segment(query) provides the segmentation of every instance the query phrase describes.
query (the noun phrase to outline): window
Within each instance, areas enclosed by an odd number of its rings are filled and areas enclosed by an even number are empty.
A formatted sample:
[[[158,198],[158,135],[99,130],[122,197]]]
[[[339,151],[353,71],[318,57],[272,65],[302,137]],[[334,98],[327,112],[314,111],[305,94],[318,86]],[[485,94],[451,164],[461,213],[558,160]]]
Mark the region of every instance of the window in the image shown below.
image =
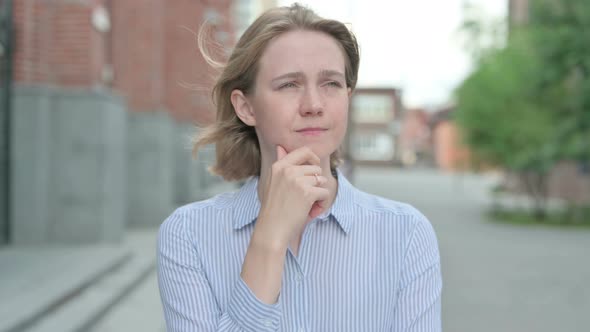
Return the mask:
[[[382,133],[359,133],[353,137],[353,158],[357,160],[392,160],[394,155],[394,138],[388,134]]]
[[[393,119],[393,113],[394,109],[393,100],[390,95],[360,94],[354,97],[352,102],[353,110],[353,121],[359,123],[379,123],[388,122]]]

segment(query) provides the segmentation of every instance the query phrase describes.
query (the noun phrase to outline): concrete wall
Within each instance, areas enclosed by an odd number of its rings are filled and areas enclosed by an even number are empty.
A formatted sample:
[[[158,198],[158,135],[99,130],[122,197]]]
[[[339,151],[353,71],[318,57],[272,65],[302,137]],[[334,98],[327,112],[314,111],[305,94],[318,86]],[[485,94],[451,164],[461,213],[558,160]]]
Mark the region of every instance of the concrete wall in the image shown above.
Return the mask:
[[[213,193],[211,189],[222,182],[221,178],[211,175],[207,169],[213,162],[215,157],[214,149],[211,145],[199,151],[197,158],[193,158],[192,153],[192,146],[191,139],[198,131],[197,127],[191,124],[185,123],[178,123],[175,132],[175,149],[176,157],[175,184],[176,188],[175,199],[175,204],[180,205],[209,198]]]
[[[200,199],[194,192],[193,188],[195,183],[199,184],[202,182],[200,178],[196,179],[191,178],[194,173],[199,174],[199,163],[192,158],[192,148],[191,139],[195,132],[194,126],[183,123],[176,123],[174,150],[176,160],[174,178],[175,185],[174,204],[181,205],[189,203]]]
[[[107,92],[17,85],[14,90],[12,129],[12,199],[11,236],[13,244],[68,243],[87,243],[119,240],[123,233],[126,211],[126,193],[125,168],[126,161],[125,128],[126,116],[123,100]]]
[[[129,227],[152,227],[157,226],[179,206],[208,198],[222,190],[230,190],[236,187],[232,184],[224,184],[221,178],[211,175],[206,169],[214,161],[214,149],[211,145],[200,151],[197,159],[192,157],[192,146],[191,139],[198,129],[190,123],[179,123],[171,119],[166,112],[130,112],[128,124],[128,197],[129,206],[127,219]]]
[[[174,124],[166,112],[128,112],[128,166],[127,175],[129,208],[127,221],[130,227],[146,227],[159,225],[173,210],[175,153],[173,143]]]

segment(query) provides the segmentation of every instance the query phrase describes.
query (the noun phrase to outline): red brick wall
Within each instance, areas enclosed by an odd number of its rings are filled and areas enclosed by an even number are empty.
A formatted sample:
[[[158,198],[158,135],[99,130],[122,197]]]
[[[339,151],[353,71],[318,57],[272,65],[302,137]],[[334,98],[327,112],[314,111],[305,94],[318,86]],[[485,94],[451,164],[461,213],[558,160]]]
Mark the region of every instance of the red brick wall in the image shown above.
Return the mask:
[[[179,0],[168,7],[165,29],[166,41],[165,47],[168,51],[164,61],[164,65],[166,76],[166,104],[176,117],[182,119],[193,119],[206,122],[213,119],[213,112],[205,112],[201,110],[211,110],[210,90],[215,72],[205,61],[199,51],[197,43],[197,34],[204,18],[206,9],[201,1]],[[222,5],[215,8],[221,15],[218,19],[219,29],[216,31],[229,31],[229,5]],[[192,89],[186,88],[186,84],[192,85]],[[212,38],[216,37],[214,32]]]
[[[213,37],[224,36],[223,43],[228,48],[235,40],[230,14],[232,1],[156,0],[133,1],[129,0],[14,0],[15,43],[14,70],[15,82],[22,83],[49,84],[67,87],[89,88],[97,85],[110,86],[118,93],[126,97],[129,109],[133,111],[167,110],[178,120],[204,122],[213,118],[210,101],[210,90],[214,72],[205,62],[198,50],[196,34],[205,17],[210,17],[212,12],[216,12],[218,17]],[[106,7],[110,15],[111,31],[99,32],[91,24],[92,12],[98,5]],[[109,71],[111,64],[114,75],[112,82],[103,80],[103,73]],[[198,93],[183,86],[184,82],[199,87]]]
[[[14,60],[14,78],[17,83],[35,83],[82,87],[94,85],[100,83],[100,74],[105,58],[105,37],[93,28],[90,20],[92,9],[105,0],[84,1],[58,0],[49,1],[27,0],[14,0],[15,47]]]
[[[153,111],[164,108],[163,84],[164,86],[162,59],[164,52],[164,43],[163,26],[166,12],[164,2],[160,0],[124,1],[116,0],[111,2],[111,16],[113,24],[112,35],[112,49],[114,76],[113,87],[127,98],[127,104],[130,110],[137,111]]]
[[[113,17],[113,53],[115,78],[114,87],[128,98],[129,108],[135,111],[150,111],[163,108],[168,110],[177,120],[205,122],[213,118],[210,103],[210,91],[213,74],[212,70],[205,62],[198,49],[196,35],[207,10],[216,10],[219,14],[219,31],[231,31],[230,16],[230,1],[221,1],[209,2],[186,0],[168,1],[164,0],[120,1],[111,0]],[[187,88],[186,84],[194,85],[200,88],[199,93]]]
[[[449,171],[465,169],[469,166],[469,152],[465,146],[461,144],[460,134],[455,124],[449,121],[441,121],[434,129],[433,137],[436,163],[442,170]]]
[[[430,137],[430,129],[428,125],[428,115],[424,110],[418,109],[412,109],[407,111],[404,115],[399,139],[400,141],[400,148],[404,150],[411,150],[415,151],[427,149]]]

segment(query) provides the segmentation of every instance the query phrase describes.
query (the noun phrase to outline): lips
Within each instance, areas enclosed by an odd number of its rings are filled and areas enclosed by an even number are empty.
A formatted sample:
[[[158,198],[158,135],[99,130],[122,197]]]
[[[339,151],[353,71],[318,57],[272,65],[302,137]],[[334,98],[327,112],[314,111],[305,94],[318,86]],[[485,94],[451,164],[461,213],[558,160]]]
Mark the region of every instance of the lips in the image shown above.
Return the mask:
[[[309,136],[315,136],[320,135],[326,131],[327,129],[319,127],[307,127],[309,128],[305,128],[295,131],[297,132],[304,135]]]

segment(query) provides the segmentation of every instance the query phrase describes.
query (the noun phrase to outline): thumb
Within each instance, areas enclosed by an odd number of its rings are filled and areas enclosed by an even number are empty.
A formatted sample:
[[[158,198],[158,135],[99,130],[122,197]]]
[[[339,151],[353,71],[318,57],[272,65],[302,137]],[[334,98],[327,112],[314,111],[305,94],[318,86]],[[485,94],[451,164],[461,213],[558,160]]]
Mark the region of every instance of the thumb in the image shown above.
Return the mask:
[[[287,154],[286,150],[280,145],[277,145],[277,160],[280,160],[286,156]]]

